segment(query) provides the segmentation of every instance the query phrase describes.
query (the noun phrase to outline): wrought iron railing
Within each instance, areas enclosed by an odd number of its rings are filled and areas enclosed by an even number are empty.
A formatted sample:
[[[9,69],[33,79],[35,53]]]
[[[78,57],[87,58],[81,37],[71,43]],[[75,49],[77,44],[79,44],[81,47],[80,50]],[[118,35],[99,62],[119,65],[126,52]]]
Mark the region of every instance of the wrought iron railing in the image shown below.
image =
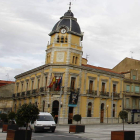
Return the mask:
[[[87,94],[93,95],[97,95],[97,91],[95,90],[87,90]]]
[[[100,96],[108,96],[109,98],[109,92],[100,91]]]
[[[119,98],[120,97],[120,93],[118,93],[114,92],[113,95],[113,97],[118,97]]]
[[[17,93],[17,97],[20,97],[20,93]]]
[[[32,92],[30,90],[26,92],[26,96],[30,96],[30,92]]]

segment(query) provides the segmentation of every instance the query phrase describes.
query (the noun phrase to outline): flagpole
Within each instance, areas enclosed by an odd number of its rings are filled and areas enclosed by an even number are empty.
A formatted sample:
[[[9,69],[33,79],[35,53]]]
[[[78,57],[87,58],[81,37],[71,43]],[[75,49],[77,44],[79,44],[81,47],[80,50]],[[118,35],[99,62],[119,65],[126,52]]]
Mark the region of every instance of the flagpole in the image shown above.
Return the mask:
[[[60,118],[60,112],[61,102],[62,90],[63,87],[61,86],[60,94],[59,103],[59,108],[58,115],[58,119],[57,123],[59,126]]]

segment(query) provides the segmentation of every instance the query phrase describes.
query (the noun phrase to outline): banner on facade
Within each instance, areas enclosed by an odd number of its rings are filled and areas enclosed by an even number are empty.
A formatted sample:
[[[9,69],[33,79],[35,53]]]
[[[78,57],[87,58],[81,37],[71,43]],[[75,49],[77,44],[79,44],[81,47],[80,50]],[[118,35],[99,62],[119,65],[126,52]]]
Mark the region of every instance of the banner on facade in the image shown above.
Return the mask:
[[[79,92],[80,91],[76,92],[71,91],[70,98],[69,97],[69,102],[68,106],[71,107],[76,107],[77,105],[79,93]]]

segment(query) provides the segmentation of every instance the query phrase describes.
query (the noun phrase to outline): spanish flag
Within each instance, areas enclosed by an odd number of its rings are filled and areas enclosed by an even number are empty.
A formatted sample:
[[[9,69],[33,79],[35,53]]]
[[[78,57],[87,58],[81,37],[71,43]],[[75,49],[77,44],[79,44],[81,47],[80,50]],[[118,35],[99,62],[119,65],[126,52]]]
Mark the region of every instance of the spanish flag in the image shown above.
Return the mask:
[[[53,85],[54,83],[55,85],[55,81],[56,81],[54,76],[49,86],[47,87],[51,88]]]

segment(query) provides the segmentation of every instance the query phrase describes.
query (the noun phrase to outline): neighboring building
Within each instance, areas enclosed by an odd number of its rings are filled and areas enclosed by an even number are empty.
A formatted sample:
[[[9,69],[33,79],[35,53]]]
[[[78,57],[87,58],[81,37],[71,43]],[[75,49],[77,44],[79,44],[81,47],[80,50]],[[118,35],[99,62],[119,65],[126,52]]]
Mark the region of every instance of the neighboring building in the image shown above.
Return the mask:
[[[8,81],[0,80],[0,87],[8,84],[14,83],[16,82],[10,81]]]
[[[15,82],[9,81],[2,81],[3,85],[4,86],[0,86],[0,113],[7,113],[11,111],[12,111],[13,103],[12,94],[13,96],[14,90]],[[4,84],[5,82],[5,86]]]
[[[129,58],[126,58],[123,60],[117,65],[113,68],[114,71],[122,73],[125,76],[124,81],[123,93],[124,97],[124,104],[123,106],[124,110],[128,111],[128,121],[133,121],[131,122],[140,121],[140,61],[138,60],[133,59]]]
[[[97,67],[87,64],[87,59],[82,58],[83,50],[82,52],[83,47],[81,42],[83,39],[83,34],[78,23],[70,9],[60,19],[55,25],[50,33],[50,42],[47,47],[46,54],[46,60],[44,65],[15,76],[16,80],[15,87],[15,93],[13,97],[14,102],[13,109],[16,112],[21,105],[25,103],[34,103],[42,111],[52,112],[55,116],[55,121],[57,122],[59,116],[59,124],[69,124],[74,123],[72,119],[73,115],[78,114],[82,114],[82,124],[102,123],[113,122],[115,123],[118,122],[118,115],[122,108],[123,75],[106,68]],[[60,118],[58,112],[59,110],[59,104],[60,106]],[[62,97],[60,99],[60,93],[62,93]]]

